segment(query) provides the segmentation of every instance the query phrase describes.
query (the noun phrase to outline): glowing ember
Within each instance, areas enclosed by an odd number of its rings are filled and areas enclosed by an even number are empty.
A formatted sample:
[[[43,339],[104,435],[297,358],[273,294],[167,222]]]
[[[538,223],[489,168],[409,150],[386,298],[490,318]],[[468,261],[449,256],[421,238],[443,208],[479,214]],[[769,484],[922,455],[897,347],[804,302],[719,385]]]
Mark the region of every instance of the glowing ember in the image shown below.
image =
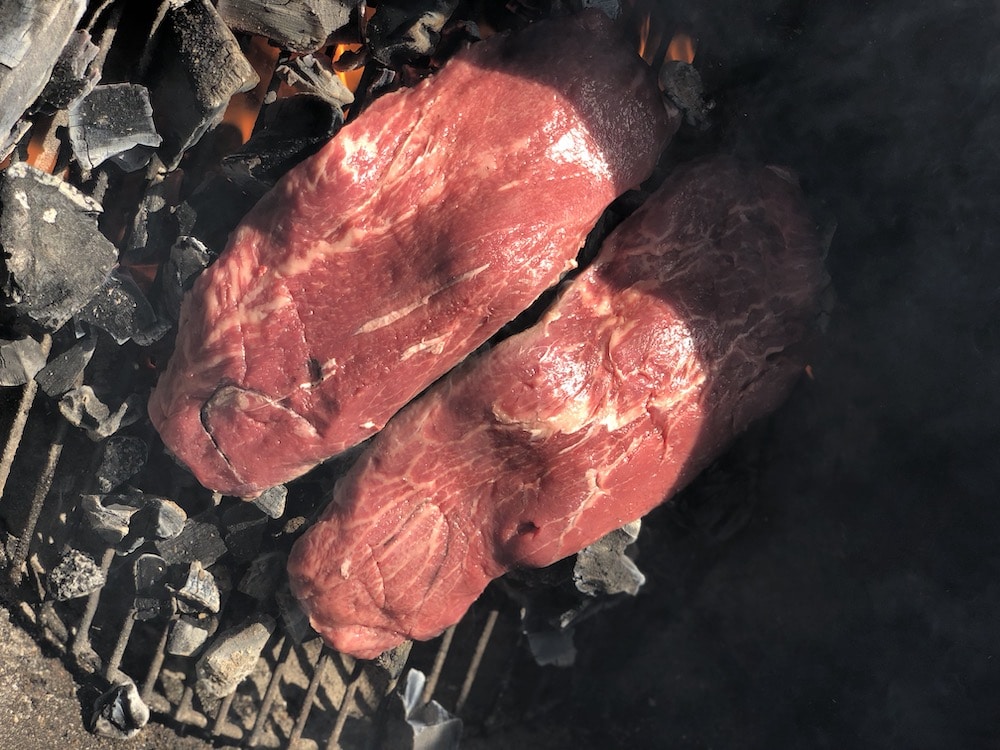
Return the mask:
[[[364,67],[359,67],[352,70],[338,70],[337,75],[345,85],[352,93],[356,91],[363,73]],[[361,45],[357,44],[336,44],[333,60],[336,62],[340,61],[342,55],[346,52],[355,52],[361,49]]]
[[[669,44],[665,58],[665,60],[671,60],[682,61],[690,64],[694,61],[696,46],[695,40],[689,35],[683,32],[679,32],[674,35]]]

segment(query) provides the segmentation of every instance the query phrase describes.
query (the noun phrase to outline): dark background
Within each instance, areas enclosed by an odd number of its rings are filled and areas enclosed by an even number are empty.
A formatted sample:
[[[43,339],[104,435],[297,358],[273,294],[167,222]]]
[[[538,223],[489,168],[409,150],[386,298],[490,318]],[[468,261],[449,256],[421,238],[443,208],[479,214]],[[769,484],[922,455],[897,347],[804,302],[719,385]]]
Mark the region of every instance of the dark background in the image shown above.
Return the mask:
[[[638,563],[651,579],[639,598],[612,611],[581,633],[582,650],[571,699],[557,710],[562,746],[650,748],[994,747],[998,741],[1000,596],[1000,507],[997,502],[1000,344],[1000,22],[996,4],[958,1],[916,9],[902,3],[692,3],[673,7],[700,40],[696,62],[718,102],[715,140],[722,149],[792,166],[812,199],[838,223],[827,261],[838,302],[812,365],[815,381],[804,378],[785,409],[738,444],[711,476],[701,479],[675,506],[660,508],[647,521]]]

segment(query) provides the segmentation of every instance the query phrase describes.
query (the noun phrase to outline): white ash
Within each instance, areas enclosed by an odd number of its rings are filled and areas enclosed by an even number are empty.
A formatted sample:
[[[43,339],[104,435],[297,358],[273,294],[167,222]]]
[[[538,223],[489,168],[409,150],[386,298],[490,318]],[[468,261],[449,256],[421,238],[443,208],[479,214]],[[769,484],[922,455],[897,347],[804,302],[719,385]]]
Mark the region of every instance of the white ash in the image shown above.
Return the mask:
[[[46,581],[48,591],[54,599],[62,601],[86,596],[104,585],[106,581],[106,576],[94,559],[88,555],[78,550],[70,550],[62,556],[59,562],[49,573]]]

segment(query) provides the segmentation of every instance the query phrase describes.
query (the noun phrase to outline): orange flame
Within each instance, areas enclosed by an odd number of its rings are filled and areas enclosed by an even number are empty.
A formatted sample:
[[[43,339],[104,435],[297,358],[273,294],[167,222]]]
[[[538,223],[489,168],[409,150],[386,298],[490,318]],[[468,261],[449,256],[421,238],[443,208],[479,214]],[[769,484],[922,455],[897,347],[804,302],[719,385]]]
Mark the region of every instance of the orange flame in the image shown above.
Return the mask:
[[[278,60],[279,50],[273,46],[263,37],[254,37],[245,52],[260,79],[256,87],[252,90],[234,95],[228,105],[223,117],[223,121],[237,127],[242,135],[242,140],[245,144],[251,135]]]
[[[337,75],[344,84],[352,93],[356,91],[361,79],[364,68],[360,67],[353,70],[337,71]],[[332,58],[335,63],[344,52],[353,52],[360,49],[362,45],[356,44],[337,44]]]
[[[678,32],[673,37],[669,43],[665,59],[667,60],[682,61],[690,64],[694,60],[696,48],[695,40],[689,35],[683,32]]]

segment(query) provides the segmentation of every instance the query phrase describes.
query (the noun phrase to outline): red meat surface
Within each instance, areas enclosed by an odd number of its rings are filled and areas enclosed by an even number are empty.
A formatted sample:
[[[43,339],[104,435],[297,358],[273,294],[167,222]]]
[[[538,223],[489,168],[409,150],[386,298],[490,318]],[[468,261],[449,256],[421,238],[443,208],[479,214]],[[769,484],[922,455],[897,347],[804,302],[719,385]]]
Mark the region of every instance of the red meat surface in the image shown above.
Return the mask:
[[[288,566],[292,585],[316,629],[336,649],[366,659],[408,638],[427,639],[458,620],[491,580],[516,566],[546,566],[583,548],[615,528],[640,517],[687,483],[753,420],[778,407],[803,369],[800,345],[812,328],[824,274],[816,237],[794,181],[780,169],[746,167],[725,157],[683,168],[608,238],[593,265],[570,283],[539,322],[455,371],[391,420],[336,487],[332,503],[294,547]]]
[[[182,305],[176,349],[151,398],[148,411],[166,446],[210,489],[247,498],[294,477],[378,431],[399,408],[511,320],[574,265],[574,257],[602,210],[618,195],[646,179],[679,120],[675,109],[664,104],[652,73],[618,36],[610,21],[597,11],[538,23],[515,35],[494,37],[458,54],[436,75],[416,87],[382,97],[316,155],[291,171],[242,221],[219,260],[200,277]]]

